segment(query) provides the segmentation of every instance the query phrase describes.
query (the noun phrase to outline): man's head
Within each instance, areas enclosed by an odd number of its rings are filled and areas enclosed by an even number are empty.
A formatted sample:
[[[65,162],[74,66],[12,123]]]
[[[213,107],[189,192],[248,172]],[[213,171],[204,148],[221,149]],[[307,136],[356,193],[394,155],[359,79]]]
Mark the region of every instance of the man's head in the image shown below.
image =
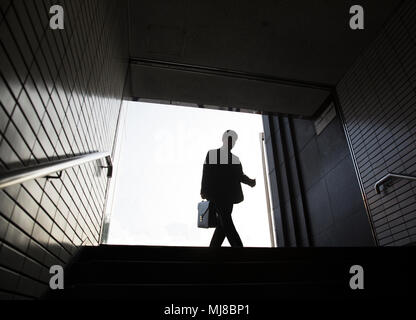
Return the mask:
[[[231,150],[234,146],[238,138],[238,136],[236,132],[232,130],[227,130],[223,135],[222,139],[223,143],[223,145],[228,147],[228,151],[232,151]]]

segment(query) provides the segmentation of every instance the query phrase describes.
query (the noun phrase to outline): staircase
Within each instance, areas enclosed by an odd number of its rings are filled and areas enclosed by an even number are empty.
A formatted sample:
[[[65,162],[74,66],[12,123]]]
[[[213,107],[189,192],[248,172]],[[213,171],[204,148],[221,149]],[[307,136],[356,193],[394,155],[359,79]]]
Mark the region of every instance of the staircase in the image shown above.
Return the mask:
[[[346,299],[405,296],[416,284],[413,270],[416,264],[410,262],[409,254],[413,255],[414,248],[347,248],[343,249],[327,248],[228,248],[125,246],[102,245],[98,247],[85,247],[65,271],[65,289],[48,292],[44,299],[137,299],[153,301],[230,301],[253,301],[283,299]],[[364,269],[365,290],[352,290],[348,284],[353,275],[349,273],[350,266],[360,264]]]

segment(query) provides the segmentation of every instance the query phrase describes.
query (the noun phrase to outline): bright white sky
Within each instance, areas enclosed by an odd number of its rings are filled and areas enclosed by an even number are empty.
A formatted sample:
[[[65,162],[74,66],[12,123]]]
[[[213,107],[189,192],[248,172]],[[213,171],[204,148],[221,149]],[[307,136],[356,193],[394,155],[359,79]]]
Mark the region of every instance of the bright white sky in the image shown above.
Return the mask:
[[[245,174],[258,180],[255,188],[242,184],[245,201],[234,206],[232,217],[244,245],[250,247],[270,247],[270,240],[259,134],[263,131],[262,116],[252,114],[133,102],[128,102],[125,125],[121,139],[121,148],[108,243],[113,244],[181,246],[209,246],[214,229],[197,229],[197,204],[201,201],[200,192],[203,164],[207,151],[222,146],[222,133],[228,129],[236,131],[239,137],[232,152],[240,158]],[[225,239],[223,246],[230,246]]]

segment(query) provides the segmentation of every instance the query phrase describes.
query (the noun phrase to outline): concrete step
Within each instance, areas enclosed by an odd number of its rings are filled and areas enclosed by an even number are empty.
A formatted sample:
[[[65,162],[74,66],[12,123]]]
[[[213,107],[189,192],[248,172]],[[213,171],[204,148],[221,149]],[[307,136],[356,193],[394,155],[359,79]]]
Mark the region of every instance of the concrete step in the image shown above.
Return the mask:
[[[406,296],[413,291],[416,283],[414,248],[215,248],[132,246],[107,246],[85,247],[77,258],[65,271],[65,290],[51,291],[45,298],[50,299],[137,299],[155,301],[165,300],[200,301],[214,297],[218,299],[262,300],[267,299],[347,299]],[[353,264],[364,267],[365,290],[352,290],[349,285],[351,277],[350,268]]]
[[[177,262],[167,261],[100,261],[96,261],[74,263],[66,277],[67,282],[72,284],[79,283],[104,283],[108,284],[151,283],[165,284],[172,283],[237,283],[244,282],[251,283],[284,282],[293,283],[306,282],[318,279],[323,283],[328,282],[348,283],[349,271],[343,264],[333,262],[332,264],[320,264],[310,261],[303,261],[235,262],[221,262],[215,261],[207,262],[195,261]]]

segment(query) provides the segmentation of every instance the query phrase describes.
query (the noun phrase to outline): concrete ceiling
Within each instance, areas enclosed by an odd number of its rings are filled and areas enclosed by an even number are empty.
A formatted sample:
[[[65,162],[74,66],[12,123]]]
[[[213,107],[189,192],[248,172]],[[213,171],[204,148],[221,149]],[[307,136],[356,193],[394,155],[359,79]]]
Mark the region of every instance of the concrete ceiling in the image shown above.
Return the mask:
[[[129,1],[130,51],[131,65],[129,95],[136,98],[156,99],[241,108],[306,116],[312,116],[328,95],[328,88],[335,86],[360,54],[375,38],[401,1],[397,0],[363,0],[357,1],[329,0],[271,0],[267,1],[215,0],[204,1],[188,0],[169,1],[149,0]],[[358,2],[365,9],[365,30],[350,30],[349,25],[349,8]]]

